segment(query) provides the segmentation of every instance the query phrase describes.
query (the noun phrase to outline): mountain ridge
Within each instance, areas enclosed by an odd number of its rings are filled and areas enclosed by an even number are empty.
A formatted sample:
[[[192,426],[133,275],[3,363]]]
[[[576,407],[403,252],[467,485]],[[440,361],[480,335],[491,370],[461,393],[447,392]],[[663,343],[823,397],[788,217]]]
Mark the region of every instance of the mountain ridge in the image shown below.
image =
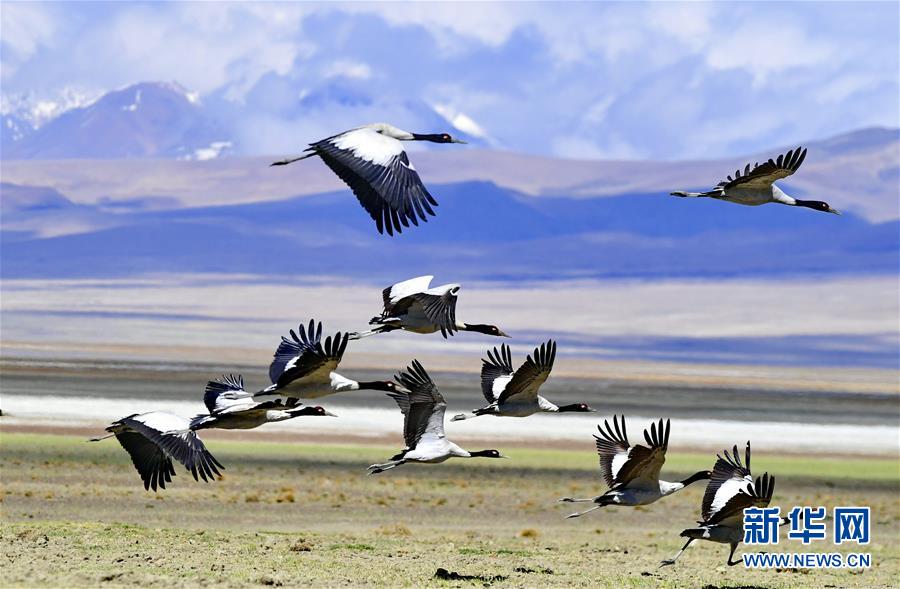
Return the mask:
[[[38,227],[28,234],[14,216],[4,215],[2,277],[7,278],[129,276],[161,272],[256,274],[274,276],[333,275],[389,281],[397,278],[397,267],[406,275],[433,273],[438,268],[461,279],[488,279],[508,281],[607,277],[652,278],[669,277],[786,276],[828,274],[892,274],[900,258],[900,221],[873,223],[851,214],[841,217],[775,205],[743,209],[729,203],[697,200],[685,201],[655,194],[632,194],[600,199],[555,199],[550,204],[483,181],[434,186],[441,199],[436,216],[392,239],[378,235],[354,198],[342,191],[275,201],[161,210],[130,209],[114,213],[100,206],[77,205],[86,226],[68,235],[42,235]],[[44,215],[52,229],[60,217],[52,211],[28,211],[31,221]],[[384,263],[373,271],[369,253],[376,246]],[[96,227],[90,227],[89,215],[96,215]]]

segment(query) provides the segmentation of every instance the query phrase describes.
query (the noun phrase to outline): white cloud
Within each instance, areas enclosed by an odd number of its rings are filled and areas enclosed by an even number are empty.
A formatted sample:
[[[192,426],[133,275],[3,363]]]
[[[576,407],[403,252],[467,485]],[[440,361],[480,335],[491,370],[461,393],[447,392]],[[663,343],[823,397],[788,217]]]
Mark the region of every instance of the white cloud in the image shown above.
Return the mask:
[[[715,42],[719,38],[714,33],[713,21],[716,8],[714,4],[707,2],[680,3],[672,2],[660,2],[652,4],[646,8],[646,17],[648,25],[657,31],[672,37],[696,50],[700,49],[711,41]]]
[[[3,4],[2,17],[2,41],[6,48],[14,52],[19,59],[26,59],[32,55],[40,45],[45,45],[52,39],[58,27],[57,19],[46,6],[39,3],[8,2]]]
[[[489,140],[488,132],[470,117],[467,115],[446,104],[435,104],[434,108],[436,112],[448,120],[457,129],[471,136]]]
[[[56,18],[48,7],[39,3],[5,2],[0,13],[0,32],[2,32],[2,44],[4,49],[2,53],[2,79],[8,78],[42,46],[49,44],[54,37],[59,26]]]
[[[816,93],[817,100],[821,102],[832,103],[839,103],[847,99],[854,94],[858,92],[862,92],[880,83],[879,76],[869,73],[864,73],[848,72],[825,82],[822,86]]]
[[[768,19],[747,23],[719,38],[711,45],[706,53],[706,63],[716,70],[744,69],[752,73],[755,84],[762,84],[773,74],[793,68],[824,66],[836,54],[838,47],[824,40],[812,38],[802,28]]]
[[[459,39],[474,39],[491,46],[498,46],[505,42],[515,29],[527,23],[535,23],[538,19],[536,14],[545,12],[537,4],[531,5],[524,3],[473,3],[468,5],[448,2],[365,2],[340,5],[340,10],[350,13],[366,13],[379,15],[393,25],[418,25],[433,33],[446,50],[463,50]]]
[[[37,117],[47,117],[67,102],[59,100],[60,88],[81,88],[90,94],[140,81],[176,80],[195,91],[206,109],[223,103],[245,105],[235,147],[272,151],[293,145],[298,129],[313,137],[369,121],[403,119],[407,102],[441,106],[444,116],[465,133],[483,134],[512,149],[577,157],[692,157],[729,153],[843,131],[864,124],[894,124],[898,94],[897,4],[875,4],[865,11],[843,3],[742,5],[710,3],[537,3],[169,3],[31,4],[3,3],[3,105],[26,90]],[[316,120],[305,121],[295,106],[303,96],[316,100]],[[255,135],[247,120],[261,121],[267,132]]]
[[[327,78],[342,77],[350,79],[366,80],[372,77],[372,72],[370,66],[364,63],[351,60],[337,60],[325,66],[324,75]]]
[[[643,155],[627,142],[608,138],[606,140],[607,145],[603,146],[592,140],[581,137],[567,136],[561,136],[553,139],[552,144],[552,154],[558,157],[574,159],[595,159],[600,160],[604,159],[623,160],[640,159]]]

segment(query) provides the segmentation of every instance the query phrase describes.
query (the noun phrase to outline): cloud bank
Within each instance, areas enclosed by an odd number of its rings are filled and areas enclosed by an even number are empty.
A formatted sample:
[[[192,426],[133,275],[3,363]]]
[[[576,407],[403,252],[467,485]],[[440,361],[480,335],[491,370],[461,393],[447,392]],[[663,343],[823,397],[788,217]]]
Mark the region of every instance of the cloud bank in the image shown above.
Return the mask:
[[[220,3],[4,3],[2,15],[2,92],[5,111],[20,105],[52,111],[52,105],[147,80],[175,81],[198,94],[202,103],[240,117],[240,142],[256,153],[275,153],[334,131],[377,120],[390,120],[417,109],[435,109],[486,138],[489,144],[512,150],[579,158],[704,158],[753,152],[865,126],[900,126],[900,43],[898,3],[576,3],[368,3],[354,4]]]

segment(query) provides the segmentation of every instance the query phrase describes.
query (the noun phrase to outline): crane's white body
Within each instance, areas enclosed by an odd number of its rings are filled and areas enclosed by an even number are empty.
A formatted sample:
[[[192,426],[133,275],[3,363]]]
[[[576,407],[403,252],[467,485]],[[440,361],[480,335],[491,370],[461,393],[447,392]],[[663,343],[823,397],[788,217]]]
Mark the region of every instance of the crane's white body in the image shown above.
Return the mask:
[[[239,374],[236,378],[233,375],[208,383],[204,399],[210,414],[196,416],[191,422],[191,429],[253,429],[267,423],[280,422],[307,414],[308,408],[294,402],[283,403],[280,399],[272,401],[259,402],[249,393],[243,389],[243,379]],[[323,415],[332,415],[323,411]]]
[[[441,463],[451,458],[455,457],[466,458],[471,456],[470,453],[456,444],[446,439],[443,435],[436,435],[426,431],[415,448],[404,455],[404,461],[432,463]]]
[[[341,376],[329,368],[331,366],[326,366],[311,374],[300,379],[291,382],[282,388],[279,388],[274,384],[261,391],[267,393],[271,392],[289,398],[308,399],[318,399],[339,392],[332,387],[333,376]],[[335,368],[338,363],[334,362]]]
[[[421,334],[430,334],[439,331],[440,327],[426,316],[424,307],[420,301],[413,301],[403,313],[380,319],[380,324],[393,326],[411,332]],[[440,297],[449,294],[455,297],[461,288],[460,284],[446,284],[429,288],[432,276],[424,276],[401,282],[391,288],[391,305],[395,305],[404,299],[417,294],[421,294]],[[456,320],[455,324],[456,330],[465,330],[466,324]]]
[[[488,352],[488,360],[483,360],[482,375],[482,391],[489,405],[468,413],[454,415],[452,422],[472,418],[482,415],[493,415],[499,417],[526,417],[539,413],[557,413],[561,411],[571,410],[571,406],[560,407],[538,394],[539,389],[546,381],[552,369],[556,347],[555,341],[551,340],[535,350],[516,371],[512,371],[511,356],[508,345]],[[583,405],[585,411],[592,411],[588,406]]]
[[[729,544],[740,543],[743,539],[743,525],[734,526],[721,524],[713,524],[715,525],[700,526],[696,528],[687,529],[682,532],[682,536],[696,539],[700,539],[718,543]]]
[[[776,185],[772,184],[767,188],[749,188],[738,186],[721,191],[721,196],[711,196],[713,198],[747,206],[758,206],[770,203],[778,203],[792,206],[796,204],[796,199],[786,194]]]
[[[710,478],[710,471],[700,471],[681,481],[671,482],[660,479],[661,468],[664,464],[668,445],[670,422],[661,420],[643,432],[649,446],[633,445],[628,442],[624,415],[619,423],[613,415],[614,431],[605,420],[606,431],[598,426],[600,436],[595,436],[602,474],[610,489],[598,497],[581,499],[563,498],[563,502],[594,502],[596,506],[583,512],[570,514],[568,518],[577,517],[606,506],[631,506],[648,505],[677,492],[696,481]]]
[[[515,417],[524,418],[539,413],[554,413],[559,412],[559,407],[542,396],[538,396],[533,400],[526,400],[519,398],[514,398],[503,403],[496,402],[484,409],[480,410],[478,414],[474,413],[468,413],[458,414],[453,417],[451,421],[456,421],[473,418],[483,415],[491,415],[499,417]]]
[[[414,333],[423,334],[430,334],[439,331],[439,327],[425,316],[423,307],[419,303],[414,303],[407,312],[397,316],[385,318],[381,320],[381,324],[388,325]],[[457,327],[465,327],[460,325],[457,322]]]
[[[469,452],[446,438],[444,428],[444,418],[446,410],[446,403],[431,379],[418,361],[414,360],[408,371],[399,375],[400,384],[404,387],[404,392],[388,393],[398,404],[404,416],[404,441],[408,447],[385,463],[371,465],[368,470],[369,474],[377,474],[410,462],[431,463],[441,463],[451,458],[461,458],[486,457],[503,458],[496,450]]]
[[[608,505],[629,506],[647,505],[655,502],[684,488],[683,483],[658,480],[654,481],[633,481],[627,486],[621,489],[612,489],[603,494]]]
[[[268,423],[284,421],[296,417],[299,410],[279,409],[254,410],[250,409],[243,409],[206,416],[199,416],[193,425],[194,429],[253,429]]]
[[[387,166],[404,151],[403,147],[400,141],[413,139],[413,134],[385,123],[376,123],[368,125],[340,134],[332,139],[331,143],[339,149],[351,152],[353,156],[376,165]],[[410,163],[407,167],[414,169]]]

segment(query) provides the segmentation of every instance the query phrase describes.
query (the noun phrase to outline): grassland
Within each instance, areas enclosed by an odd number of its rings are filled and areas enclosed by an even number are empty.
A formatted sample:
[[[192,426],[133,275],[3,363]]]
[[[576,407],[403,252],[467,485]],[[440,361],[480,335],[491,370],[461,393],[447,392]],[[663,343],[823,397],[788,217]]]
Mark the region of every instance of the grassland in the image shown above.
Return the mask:
[[[2,433],[0,440],[0,480],[2,484],[1,577],[5,586],[351,586],[646,587],[895,587],[900,573],[900,474],[896,460],[789,457],[760,454],[754,457],[754,471],[777,474],[776,502],[781,506],[863,504],[873,507],[872,569],[861,571],[749,571],[724,565],[728,547],[708,543],[692,547],[675,568],[657,570],[657,563],[680,548],[679,530],[695,521],[703,488],[697,485],[666,501],[640,509],[608,509],[574,521],[562,518],[572,507],[554,503],[559,495],[590,495],[602,490],[591,453],[503,448],[513,459],[404,467],[377,477],[365,477],[364,467],[389,455],[395,448],[240,442],[211,438],[208,446],[227,467],[223,479],[209,484],[196,483],[182,470],[164,493],[145,493],[126,455],[112,439],[95,445],[67,436]],[[665,473],[673,478],[711,465],[710,455],[680,454],[670,456]],[[801,545],[782,538],[781,551],[802,550]],[[813,545],[812,551],[832,551],[835,547],[827,543]]]

